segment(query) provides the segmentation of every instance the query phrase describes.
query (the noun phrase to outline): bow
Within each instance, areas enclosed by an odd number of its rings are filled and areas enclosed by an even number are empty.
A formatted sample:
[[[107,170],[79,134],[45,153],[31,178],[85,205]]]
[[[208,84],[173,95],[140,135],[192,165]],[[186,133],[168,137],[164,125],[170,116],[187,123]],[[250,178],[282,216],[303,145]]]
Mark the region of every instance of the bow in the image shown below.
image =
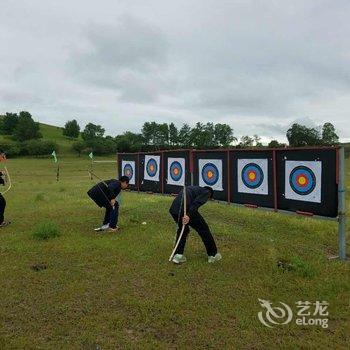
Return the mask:
[[[1,194],[3,195],[9,191],[11,189],[12,185],[11,178],[8,170],[6,166],[4,166],[5,172],[6,172],[6,176],[8,180],[9,184],[8,188],[3,192]]]

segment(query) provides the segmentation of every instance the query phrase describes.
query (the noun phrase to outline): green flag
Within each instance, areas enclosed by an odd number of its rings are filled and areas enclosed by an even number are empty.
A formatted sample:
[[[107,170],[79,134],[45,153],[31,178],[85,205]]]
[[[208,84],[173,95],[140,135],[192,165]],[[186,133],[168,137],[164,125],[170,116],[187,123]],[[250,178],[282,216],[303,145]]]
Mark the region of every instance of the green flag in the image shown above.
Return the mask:
[[[93,153],[92,151],[89,155],[90,158],[93,159]]]
[[[56,163],[58,162],[57,156],[55,151],[53,151],[51,155],[53,156],[55,164]]]

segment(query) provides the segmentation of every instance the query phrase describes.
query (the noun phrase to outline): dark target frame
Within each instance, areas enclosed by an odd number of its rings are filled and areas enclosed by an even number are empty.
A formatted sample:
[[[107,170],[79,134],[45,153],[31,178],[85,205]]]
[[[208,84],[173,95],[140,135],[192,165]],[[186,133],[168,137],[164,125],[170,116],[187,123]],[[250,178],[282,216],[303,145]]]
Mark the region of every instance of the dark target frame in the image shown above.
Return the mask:
[[[163,193],[163,178],[164,174],[163,159],[163,153],[158,151],[158,152],[139,153],[139,162],[138,167],[140,176],[139,189],[141,191],[152,193]],[[159,181],[155,181],[147,180],[144,179],[144,172],[145,156],[148,155],[160,156]]]
[[[122,170],[122,161],[134,161],[135,163],[135,185],[129,185],[129,189],[134,191],[138,191],[139,189],[139,185],[138,187],[139,181],[139,165],[138,167],[139,161],[139,154],[131,153],[124,153],[119,155],[118,158],[118,174],[120,178],[123,175]]]
[[[193,185],[198,186],[199,182],[199,167],[198,163],[199,159],[218,159],[222,160],[222,183],[223,191],[214,190],[214,199],[221,201],[229,201],[229,188],[228,165],[228,150],[196,150],[192,152],[193,160]]]
[[[178,185],[168,184],[168,178],[167,180],[168,172],[168,158],[185,158],[185,185],[187,186],[191,185],[192,161],[192,157],[191,150],[170,150],[168,151],[163,151],[163,167],[164,171],[163,184],[163,193],[168,194],[177,194],[184,188]]]
[[[184,157],[189,164],[186,168],[185,182],[187,186],[199,184],[198,159],[222,159],[222,167],[223,191],[214,191],[214,199],[227,202],[236,205],[268,210],[290,214],[298,214],[338,222],[339,256],[342,260],[346,260],[346,233],[345,224],[346,220],[345,201],[345,159],[343,147],[305,147],[299,148],[226,149],[208,150],[171,150],[142,153],[118,153],[118,170],[121,175],[121,160],[134,160],[136,185],[131,185],[129,189],[151,193],[174,194],[181,190],[181,186],[168,185],[166,181],[167,171],[167,158],[172,157]],[[322,161],[321,180],[321,203],[290,199],[285,197],[285,160],[304,161],[311,161],[318,160]],[[253,159],[268,158],[268,195],[261,195],[246,193],[238,193],[237,170],[237,162],[239,158]],[[144,180],[144,161],[147,154],[160,156],[160,182]],[[314,178],[310,176],[309,180]]]
[[[229,155],[230,188],[230,202],[252,207],[258,207],[275,208],[275,204],[274,200],[275,196],[274,175],[274,156],[273,151],[237,150],[230,150]],[[238,177],[242,175],[238,173],[238,159],[267,159],[267,174],[266,178],[268,190],[268,194],[257,194],[238,192]]]
[[[329,217],[336,217],[338,214],[338,170],[337,161],[338,163],[337,148],[331,149],[311,149],[306,152],[302,150],[294,150],[276,151],[276,166],[277,188],[277,196],[276,200],[278,209],[313,215],[317,215]],[[286,161],[322,161],[321,176],[321,202],[318,203],[285,198],[285,174],[286,176],[285,167]]]

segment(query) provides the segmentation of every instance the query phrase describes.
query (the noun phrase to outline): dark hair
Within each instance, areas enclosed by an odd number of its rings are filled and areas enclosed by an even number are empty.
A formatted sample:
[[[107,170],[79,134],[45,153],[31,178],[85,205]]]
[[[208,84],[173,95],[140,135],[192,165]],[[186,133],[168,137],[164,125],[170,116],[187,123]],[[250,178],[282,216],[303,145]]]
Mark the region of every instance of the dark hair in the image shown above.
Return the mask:
[[[121,182],[127,182],[125,183],[129,184],[129,179],[130,181],[129,177],[124,175],[125,176],[121,176],[119,180]]]
[[[208,186],[205,186],[203,187],[209,191],[209,197],[210,199],[213,198],[214,192],[212,188]]]

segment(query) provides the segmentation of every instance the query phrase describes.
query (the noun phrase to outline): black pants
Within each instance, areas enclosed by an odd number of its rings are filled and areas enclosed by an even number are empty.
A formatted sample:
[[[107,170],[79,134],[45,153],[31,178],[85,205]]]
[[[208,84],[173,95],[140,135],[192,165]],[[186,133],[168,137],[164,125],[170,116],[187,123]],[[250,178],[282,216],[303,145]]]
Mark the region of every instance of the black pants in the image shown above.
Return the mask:
[[[116,228],[118,222],[119,206],[117,202],[116,201],[114,208],[108,203],[106,204],[105,209],[106,209],[104,218],[103,225],[109,224],[109,227],[112,228]]]
[[[197,231],[203,242],[205,246],[208,256],[215,256],[217,252],[217,248],[214,239],[206,222],[202,216],[198,213],[192,214],[190,219],[189,224],[185,226],[184,232],[177,248],[175,254],[183,254],[187,238],[190,231],[190,227]],[[178,228],[177,232],[176,241],[177,242],[182,229],[182,214],[179,220],[178,214],[170,213],[172,216],[176,223],[178,223]]]
[[[0,194],[0,223],[1,225],[4,221],[4,214],[6,205],[6,201],[4,197]]]

